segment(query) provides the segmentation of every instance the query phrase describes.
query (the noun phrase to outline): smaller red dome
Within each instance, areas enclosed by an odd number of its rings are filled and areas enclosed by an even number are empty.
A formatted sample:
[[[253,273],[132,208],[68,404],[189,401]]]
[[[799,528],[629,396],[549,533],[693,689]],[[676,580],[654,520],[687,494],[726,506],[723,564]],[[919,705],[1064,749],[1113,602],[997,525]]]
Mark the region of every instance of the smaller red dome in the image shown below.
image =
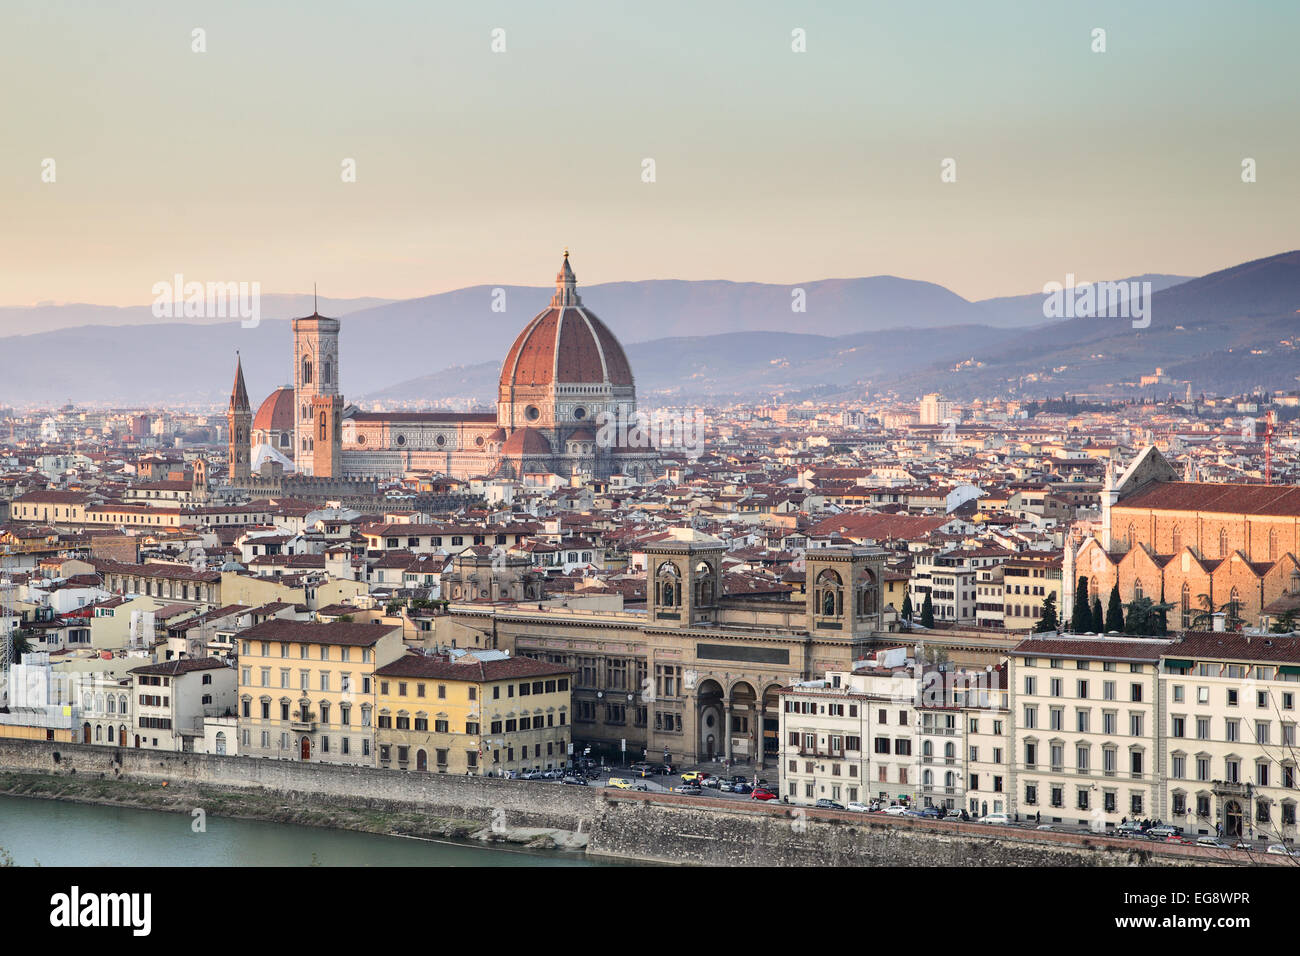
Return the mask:
[[[509,436],[502,448],[502,454],[510,456],[549,456],[553,453],[548,439],[534,428],[518,428]]]

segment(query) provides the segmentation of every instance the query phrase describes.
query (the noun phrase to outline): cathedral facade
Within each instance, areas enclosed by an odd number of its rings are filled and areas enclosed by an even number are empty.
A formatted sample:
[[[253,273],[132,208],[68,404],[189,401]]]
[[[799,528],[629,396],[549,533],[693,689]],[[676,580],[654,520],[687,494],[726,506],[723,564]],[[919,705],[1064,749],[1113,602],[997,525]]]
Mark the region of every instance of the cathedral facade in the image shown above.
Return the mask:
[[[653,446],[631,447],[626,436],[636,434],[637,405],[634,378],[624,350],[609,328],[581,301],[566,250],[551,302],[524,327],[507,353],[500,372],[496,412],[368,412],[345,404],[340,385],[339,320],[315,314],[294,320],[294,381],[270,394],[251,421],[232,419],[232,456],[242,456],[255,476],[292,470],[305,477],[398,476],[410,471],[429,471],[461,478],[488,475],[517,478],[533,475],[608,477],[620,473],[640,480],[653,472],[659,459]],[[252,448],[234,448],[235,427]]]

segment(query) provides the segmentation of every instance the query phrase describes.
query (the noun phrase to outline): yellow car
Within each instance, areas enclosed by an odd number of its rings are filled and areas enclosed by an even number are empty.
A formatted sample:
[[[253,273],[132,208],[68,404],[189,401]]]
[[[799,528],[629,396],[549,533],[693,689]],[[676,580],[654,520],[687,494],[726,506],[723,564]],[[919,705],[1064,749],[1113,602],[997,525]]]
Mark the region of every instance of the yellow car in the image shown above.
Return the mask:
[[[623,790],[630,790],[634,788],[630,781],[620,778],[610,778],[607,783],[607,786]]]
[[[702,784],[704,780],[708,777],[708,773],[693,771],[681,774],[681,778],[684,783],[691,783]]]

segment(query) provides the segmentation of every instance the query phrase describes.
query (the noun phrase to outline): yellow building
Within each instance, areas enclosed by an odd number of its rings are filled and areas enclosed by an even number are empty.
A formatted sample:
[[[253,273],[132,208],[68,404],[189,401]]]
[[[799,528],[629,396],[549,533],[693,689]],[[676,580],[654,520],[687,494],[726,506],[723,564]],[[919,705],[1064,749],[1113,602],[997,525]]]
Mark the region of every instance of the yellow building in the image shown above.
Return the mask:
[[[338,622],[324,624],[271,619],[239,632],[239,715],[240,754],[249,756],[373,766],[375,762],[374,713],[376,698],[375,671],[405,653],[400,626]]]
[[[482,660],[468,652],[455,660],[412,653],[377,668],[377,742],[379,766],[457,774],[490,775],[512,771],[555,769],[565,765],[572,736],[571,703],[571,671],[565,666],[519,657]]]

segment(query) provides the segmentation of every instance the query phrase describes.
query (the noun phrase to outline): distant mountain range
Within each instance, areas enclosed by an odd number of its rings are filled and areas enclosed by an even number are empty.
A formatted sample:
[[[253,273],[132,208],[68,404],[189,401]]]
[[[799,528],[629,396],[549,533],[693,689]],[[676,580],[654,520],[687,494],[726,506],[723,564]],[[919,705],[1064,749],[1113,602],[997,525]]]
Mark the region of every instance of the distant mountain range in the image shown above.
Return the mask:
[[[1196,391],[1293,386],[1300,357],[1289,344],[1300,306],[1300,252],[1289,252],[1195,279],[1166,275],[1133,276],[1153,283],[1151,327],[1136,330],[1126,319],[1044,319],[1042,293],[971,302],[936,284],[886,276],[804,282],[805,312],[792,312],[792,285],[662,280],[579,286],[583,300],[624,342],[642,395],[653,402],[808,393],[861,395],[864,389],[893,390],[906,397],[937,389],[956,398],[1001,394],[1032,396],[1113,389],[1159,367],[1175,379],[1190,379]],[[69,305],[0,310],[0,329],[25,332],[0,339],[3,368],[0,403],[96,401],[124,404],[185,404],[220,401],[228,394],[236,349],[240,349],[249,390],[255,402],[292,377],[290,316],[310,313],[311,296],[262,296],[263,322],[249,330],[234,322],[157,321],[145,306],[133,310]],[[349,401],[492,403],[501,359],[524,324],[549,302],[550,288],[506,286],[478,286],[411,300],[321,300],[321,313],[342,316],[340,375]],[[70,328],[79,315],[90,324]]]

